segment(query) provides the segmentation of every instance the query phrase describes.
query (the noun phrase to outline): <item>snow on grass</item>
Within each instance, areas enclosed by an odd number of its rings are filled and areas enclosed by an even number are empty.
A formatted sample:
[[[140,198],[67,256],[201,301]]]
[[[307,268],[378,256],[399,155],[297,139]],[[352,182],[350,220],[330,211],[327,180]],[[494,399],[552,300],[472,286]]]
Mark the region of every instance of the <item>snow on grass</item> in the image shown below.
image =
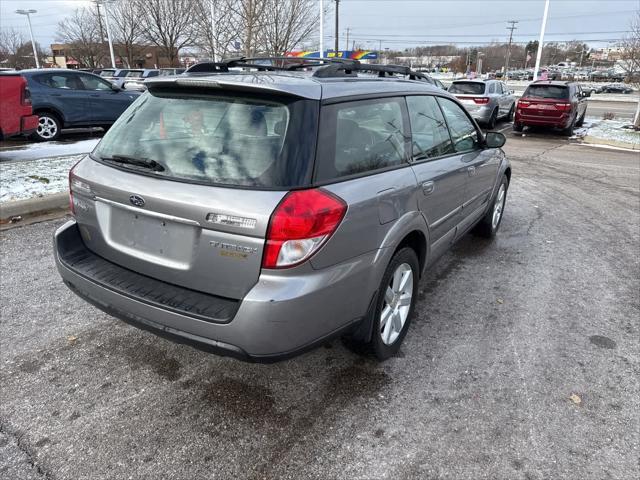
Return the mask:
[[[21,200],[63,192],[68,189],[68,173],[71,167],[85,155],[80,154],[58,157],[45,158],[31,161],[5,162],[0,162],[0,203]]]
[[[592,140],[598,139],[624,143],[637,148],[640,146],[640,132],[629,128],[623,128],[631,123],[629,121],[609,120],[603,120],[593,123],[585,134]]]

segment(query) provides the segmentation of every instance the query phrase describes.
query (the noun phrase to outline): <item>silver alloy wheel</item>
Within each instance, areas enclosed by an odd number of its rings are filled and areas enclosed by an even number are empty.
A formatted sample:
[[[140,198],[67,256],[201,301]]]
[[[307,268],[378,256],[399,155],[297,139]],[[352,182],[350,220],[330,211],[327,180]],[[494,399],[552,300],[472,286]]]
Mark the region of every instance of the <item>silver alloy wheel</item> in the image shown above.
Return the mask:
[[[503,182],[500,187],[494,203],[493,212],[492,223],[492,227],[495,231],[499,223],[502,215],[505,202],[505,198],[506,188]]]
[[[55,137],[58,131],[58,127],[54,119],[50,117],[46,116],[39,116],[39,123],[37,129],[37,133],[41,138],[46,139],[51,139]]]
[[[408,317],[412,301],[413,285],[413,272],[409,264],[403,263],[397,267],[390,282],[385,292],[383,307],[381,312],[380,325],[380,333],[383,343],[387,345],[393,344],[398,338],[403,328]]]

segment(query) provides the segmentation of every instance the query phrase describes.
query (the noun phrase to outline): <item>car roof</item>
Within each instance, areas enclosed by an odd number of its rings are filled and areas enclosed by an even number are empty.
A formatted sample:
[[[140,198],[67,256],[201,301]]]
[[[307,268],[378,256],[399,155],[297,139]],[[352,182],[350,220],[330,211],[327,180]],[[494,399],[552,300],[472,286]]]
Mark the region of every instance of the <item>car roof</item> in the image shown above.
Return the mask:
[[[402,77],[386,77],[382,78],[374,75],[368,75],[336,77],[319,77],[311,75],[311,72],[289,71],[238,71],[225,73],[186,73],[174,76],[154,77],[145,83],[150,89],[175,84],[182,86],[206,87],[232,89],[250,91],[266,91],[276,94],[282,94],[317,100],[323,100],[360,95],[423,93],[440,93],[449,96],[445,91],[425,81],[409,80]]]
[[[18,71],[21,74],[27,74],[32,75],[30,74],[45,73],[81,73],[83,74],[96,75],[91,72],[82,70],[71,69],[59,68],[44,68],[38,69],[34,68],[32,69],[26,69]]]
[[[563,86],[567,86],[577,83],[575,82],[566,81],[552,80],[537,80],[534,82],[532,82],[532,84],[539,85],[546,85]]]

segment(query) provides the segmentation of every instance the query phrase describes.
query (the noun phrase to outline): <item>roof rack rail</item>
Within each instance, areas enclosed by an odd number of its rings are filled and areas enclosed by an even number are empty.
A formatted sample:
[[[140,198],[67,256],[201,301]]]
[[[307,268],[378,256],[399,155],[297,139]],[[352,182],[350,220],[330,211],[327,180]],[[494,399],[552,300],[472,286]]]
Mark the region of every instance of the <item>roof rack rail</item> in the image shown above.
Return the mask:
[[[411,80],[421,80],[433,84],[431,77],[421,72],[413,70],[409,67],[400,65],[364,64],[357,60],[331,57],[327,58],[317,58],[276,56],[266,57],[238,57],[226,59],[219,62],[205,61],[192,66],[184,73],[228,73],[230,68],[247,68],[259,71],[289,71],[307,68],[317,68],[312,75],[317,78],[352,77],[357,77],[357,72],[377,73],[379,77],[392,77],[396,75],[402,75],[407,77]]]
[[[366,72],[377,73],[379,77],[385,77],[397,75],[403,75],[409,77],[410,80],[421,80],[433,83],[428,75],[411,69],[410,67],[399,65],[364,64],[356,60],[348,60],[350,61],[332,63],[319,69],[314,72],[313,76],[320,78],[325,78],[351,76],[357,76],[357,72]]]
[[[229,72],[229,68],[248,68],[260,71],[289,71],[298,69],[324,66],[328,63],[349,63],[355,61],[348,59],[322,58],[288,57],[279,56],[269,57],[237,57],[225,59],[219,62],[207,61],[201,62],[190,67],[186,71],[186,73],[224,73]]]

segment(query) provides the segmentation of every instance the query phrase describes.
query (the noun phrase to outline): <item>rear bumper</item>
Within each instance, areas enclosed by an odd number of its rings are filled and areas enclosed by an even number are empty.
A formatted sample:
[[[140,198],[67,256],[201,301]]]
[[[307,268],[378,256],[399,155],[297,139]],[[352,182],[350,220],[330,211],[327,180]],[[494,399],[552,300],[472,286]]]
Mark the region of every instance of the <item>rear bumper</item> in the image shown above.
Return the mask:
[[[21,133],[27,135],[25,134],[30,134],[34,132],[38,127],[39,119],[37,115],[30,115],[21,117]]]
[[[128,323],[181,343],[189,344],[206,351],[250,361],[271,362],[289,358],[312,348],[317,345],[354,327],[365,315],[377,284],[377,277],[374,273],[376,252],[318,271],[310,270],[297,276],[262,273],[257,283],[239,303],[230,321],[221,322],[213,318],[205,319],[166,305],[160,305],[116,289],[105,283],[103,277],[75,267],[65,259],[69,243],[77,242],[74,248],[85,248],[76,221],[70,221],[58,229],[54,236],[54,253],[57,267],[65,283],[73,292],[102,310]]]
[[[524,126],[543,126],[561,128],[566,128],[570,125],[572,118],[571,113],[564,113],[559,117],[532,115],[525,115],[516,110],[514,122]]]

